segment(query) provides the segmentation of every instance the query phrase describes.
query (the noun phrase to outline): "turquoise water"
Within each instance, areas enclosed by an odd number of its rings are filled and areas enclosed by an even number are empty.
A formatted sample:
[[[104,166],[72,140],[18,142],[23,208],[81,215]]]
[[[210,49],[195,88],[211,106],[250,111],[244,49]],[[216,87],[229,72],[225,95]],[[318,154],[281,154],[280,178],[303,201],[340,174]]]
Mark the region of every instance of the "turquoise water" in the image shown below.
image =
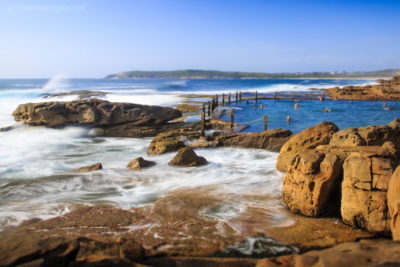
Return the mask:
[[[258,100],[257,109],[254,109],[253,100],[247,105],[244,101],[240,103],[233,103],[229,106],[234,108],[234,122],[247,123],[251,126],[243,131],[251,132],[262,131],[264,126],[263,116],[267,114],[268,122],[268,129],[278,128],[289,129],[295,134],[307,128],[324,121],[330,121],[336,124],[340,129],[360,127],[371,125],[376,125],[387,124],[395,118],[400,117],[400,102],[388,101],[390,102],[378,101],[354,101],[340,100],[336,101],[330,100],[321,101],[317,100],[302,100],[295,102],[292,100],[280,100],[267,99],[263,100]],[[229,110],[221,118],[225,120],[229,120]],[[290,124],[286,120],[287,116],[291,117]],[[327,108],[331,112],[322,112]],[[297,102],[298,109],[293,108]],[[386,103],[388,108],[382,107]],[[260,108],[260,104],[263,104],[263,109]]]

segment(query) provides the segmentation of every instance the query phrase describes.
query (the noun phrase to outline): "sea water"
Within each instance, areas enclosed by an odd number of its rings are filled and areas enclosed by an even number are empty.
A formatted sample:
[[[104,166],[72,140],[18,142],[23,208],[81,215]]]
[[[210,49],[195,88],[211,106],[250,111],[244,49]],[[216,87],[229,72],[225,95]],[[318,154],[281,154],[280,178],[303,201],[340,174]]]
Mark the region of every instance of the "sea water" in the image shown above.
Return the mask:
[[[202,167],[191,168],[169,167],[168,162],[175,153],[169,153],[150,157],[145,154],[152,138],[114,138],[92,137],[86,127],[71,127],[56,129],[18,125],[14,130],[0,132],[0,228],[10,225],[14,225],[31,218],[49,218],[86,205],[107,204],[126,209],[137,207],[155,201],[172,190],[212,185],[238,197],[251,194],[272,196],[263,204],[277,221],[288,222],[282,213],[283,205],[279,199],[283,174],[276,170],[275,165],[278,153],[263,150],[228,148],[196,149],[196,153],[206,158],[210,164]],[[127,102],[174,107],[185,100],[181,95],[194,94],[221,94],[240,90],[251,97],[256,89],[260,96],[270,95],[274,92],[307,92],[309,88],[327,88],[337,86],[369,84],[369,80],[311,80],[307,79],[289,80],[213,79],[196,80],[126,79],[117,80],[95,79],[56,79],[46,80],[30,80],[26,79],[0,80],[0,128],[16,124],[11,114],[18,104],[30,102],[77,100],[77,95],[44,99],[45,94],[83,90],[102,91],[108,93],[103,99],[120,102]],[[321,121],[332,121],[341,128],[385,124],[400,116],[397,102],[388,103],[392,110],[383,110],[383,102],[337,101],[325,101],[259,100],[256,111],[253,104],[233,103],[226,109],[235,108],[235,121],[248,122],[250,126],[246,131],[261,131],[263,126],[262,116],[268,115],[268,128],[286,128],[296,133]],[[155,167],[136,172],[128,170],[126,166],[129,161],[140,156],[156,161]],[[68,173],[69,170],[92,164],[100,161],[105,169],[90,173]],[[246,207],[260,204],[248,202],[243,206],[221,215],[231,217],[245,211]],[[285,119],[289,114],[292,119],[289,125]],[[331,109],[329,113],[321,112],[326,108]],[[299,109],[294,109],[294,103],[298,103]],[[258,108],[262,102],[264,109]]]

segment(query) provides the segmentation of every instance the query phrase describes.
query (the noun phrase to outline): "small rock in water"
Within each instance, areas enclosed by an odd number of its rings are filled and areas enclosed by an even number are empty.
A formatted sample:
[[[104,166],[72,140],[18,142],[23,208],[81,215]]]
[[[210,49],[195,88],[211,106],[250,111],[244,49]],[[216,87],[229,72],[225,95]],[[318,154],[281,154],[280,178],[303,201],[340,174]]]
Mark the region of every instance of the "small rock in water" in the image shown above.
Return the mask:
[[[251,237],[247,238],[239,244],[235,245],[217,253],[216,256],[223,257],[247,257],[258,258],[271,257],[283,255],[298,254],[300,249],[292,245],[270,238],[262,236],[258,236],[256,237]]]
[[[197,154],[192,150],[194,149],[187,147],[183,147],[185,148],[181,148],[171,161],[170,160],[169,165],[174,165],[190,167],[193,166],[198,166],[205,165],[208,163],[206,159],[202,157],[197,156]]]
[[[131,169],[132,170],[140,170],[143,168],[147,168],[155,165],[157,163],[153,161],[150,161],[146,160],[141,157],[139,157],[133,160],[128,163],[127,168]]]
[[[87,166],[82,167],[77,169],[70,170],[69,172],[90,172],[103,169],[101,163],[95,163],[95,164]]]

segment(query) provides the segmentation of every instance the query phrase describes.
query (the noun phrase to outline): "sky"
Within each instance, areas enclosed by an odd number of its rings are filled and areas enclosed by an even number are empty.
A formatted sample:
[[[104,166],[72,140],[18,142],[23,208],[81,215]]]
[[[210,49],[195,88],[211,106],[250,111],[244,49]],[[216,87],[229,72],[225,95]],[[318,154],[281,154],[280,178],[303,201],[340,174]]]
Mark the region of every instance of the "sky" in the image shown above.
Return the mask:
[[[201,69],[231,71],[270,72],[353,71],[368,71],[400,67],[400,0],[369,0],[325,1],[259,0],[244,1],[200,0],[126,0],[0,0],[0,78],[50,78],[54,76],[101,78],[112,73],[133,70],[160,70]]]

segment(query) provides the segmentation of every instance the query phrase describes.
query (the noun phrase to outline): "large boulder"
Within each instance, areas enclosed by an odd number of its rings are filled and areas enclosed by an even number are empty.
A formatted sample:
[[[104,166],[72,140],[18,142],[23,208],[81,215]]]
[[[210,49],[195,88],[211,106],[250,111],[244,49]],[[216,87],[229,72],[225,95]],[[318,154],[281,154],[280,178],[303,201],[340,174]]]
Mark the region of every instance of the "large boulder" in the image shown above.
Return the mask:
[[[181,148],[171,161],[167,164],[172,165],[174,165],[188,167],[198,166],[205,165],[207,164],[207,160],[205,158],[197,156],[197,154],[192,150],[194,149],[187,147],[183,147],[185,148]]]
[[[146,160],[141,157],[139,157],[133,160],[128,163],[127,168],[133,170],[140,170],[144,168],[148,168],[155,165],[157,163],[153,161],[150,161]]]
[[[292,136],[292,132],[288,130],[276,129],[266,131],[254,133],[225,133],[221,134],[216,137],[215,142],[216,146],[222,146],[237,147],[248,148],[265,149],[277,152],[279,152],[284,143]]]
[[[308,216],[317,217],[328,211],[329,204],[328,202],[332,199],[332,195],[340,182],[342,170],[342,164],[346,154],[338,150],[334,151],[313,149],[305,149],[298,153],[289,166],[283,181],[282,192],[282,199],[289,209],[297,213]],[[335,210],[330,212],[338,213],[339,205],[330,208]]]
[[[175,109],[165,107],[141,105],[130,103],[113,103],[108,101],[97,99],[91,99],[87,100],[81,100],[66,102],[54,102],[32,103],[23,104],[19,105],[13,113],[14,119],[32,125],[40,125],[53,127],[71,125],[79,125],[106,126],[127,123],[133,123],[136,125],[159,125],[182,116],[181,112]]]
[[[173,130],[158,134],[153,139],[148,149],[147,153],[150,155],[154,155],[171,152],[179,150],[181,148],[185,147],[185,142],[191,139],[198,139],[202,136],[200,133],[191,129],[176,129],[178,130]]]
[[[390,178],[394,170],[398,163],[397,152],[393,143],[389,142],[380,147],[361,147],[359,152],[350,153],[344,162],[343,167],[343,174],[341,208],[341,215],[344,223],[362,228],[372,232],[376,232],[385,234],[389,234],[389,220],[387,204],[387,192]]]
[[[387,201],[390,220],[390,227],[392,234],[393,240],[398,241],[400,240],[400,166],[398,166],[395,171],[392,175],[389,182],[387,196]]]
[[[310,149],[315,148],[320,145],[328,144],[333,134],[339,130],[336,125],[330,122],[322,122],[317,125],[307,129],[291,137],[283,146],[280,151],[276,165],[277,169],[286,173],[287,169],[287,165],[290,164],[296,155],[297,152],[303,149]]]

